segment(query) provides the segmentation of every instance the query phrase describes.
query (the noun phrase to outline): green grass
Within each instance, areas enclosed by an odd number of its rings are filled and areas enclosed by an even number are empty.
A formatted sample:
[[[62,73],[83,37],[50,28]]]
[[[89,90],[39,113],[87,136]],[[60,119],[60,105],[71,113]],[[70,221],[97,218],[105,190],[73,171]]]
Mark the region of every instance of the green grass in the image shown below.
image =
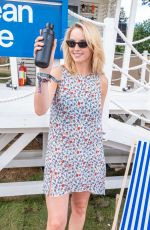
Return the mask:
[[[46,221],[46,209],[45,205],[44,196],[40,195],[42,196],[23,198],[25,199],[20,198],[20,200],[4,201],[0,201],[0,229],[3,230],[40,230],[45,229]]]
[[[46,230],[47,209],[46,211],[45,199],[44,195],[39,195],[37,196],[31,196],[25,197],[11,198],[11,200],[4,199],[4,198],[0,200],[0,229],[3,230]],[[92,195],[90,199],[87,211],[87,215],[84,230],[107,230],[111,229],[112,222],[114,216],[115,198],[108,196],[97,196]]]
[[[106,230],[111,229],[112,222],[114,214],[114,199],[112,199],[108,197],[101,197],[97,198],[94,198],[93,201],[90,201],[89,204],[87,212],[87,217],[85,225],[85,230]],[[106,206],[106,208],[104,204],[108,204]]]
[[[33,196],[24,196],[16,197],[0,198],[0,230],[46,230],[47,212],[44,195],[35,195]],[[110,230],[112,225],[115,209],[115,197],[119,190],[106,190],[106,196],[91,195],[89,202],[84,230]],[[43,180],[43,170],[40,168],[33,169],[27,168],[25,169],[19,168],[17,169],[2,169],[0,176],[0,183],[15,181],[22,181]],[[109,170],[109,174],[114,174],[113,171]],[[70,213],[70,205],[69,207],[69,215]]]

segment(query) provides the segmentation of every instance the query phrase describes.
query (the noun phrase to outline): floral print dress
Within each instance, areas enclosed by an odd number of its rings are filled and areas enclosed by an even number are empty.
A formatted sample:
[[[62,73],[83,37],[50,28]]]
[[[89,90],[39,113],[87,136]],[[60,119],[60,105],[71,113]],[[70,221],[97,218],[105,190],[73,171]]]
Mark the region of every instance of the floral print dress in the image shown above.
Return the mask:
[[[62,78],[61,82],[57,88],[50,110],[50,119],[48,141],[45,162],[43,190],[45,195],[57,196],[62,195],[67,193],[88,191],[94,194],[105,194],[105,179],[106,167],[102,139],[102,127],[101,123],[102,119],[101,98],[101,92],[100,77],[94,74],[90,74],[86,76],[78,75],[72,75],[63,66],[62,71]]]

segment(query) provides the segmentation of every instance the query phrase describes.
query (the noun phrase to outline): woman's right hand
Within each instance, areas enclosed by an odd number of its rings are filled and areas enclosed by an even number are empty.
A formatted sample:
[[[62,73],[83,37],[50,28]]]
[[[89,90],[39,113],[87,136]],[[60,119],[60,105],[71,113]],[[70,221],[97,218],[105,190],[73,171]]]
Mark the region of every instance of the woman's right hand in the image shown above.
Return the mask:
[[[46,68],[39,68],[39,72],[42,72],[50,74],[54,60],[54,56],[57,44],[57,39],[54,39],[54,41],[53,45],[50,59],[49,64],[50,65]],[[34,59],[38,50],[41,50],[44,45],[45,44],[41,41],[43,41],[43,37],[42,36],[38,36],[35,40],[34,47]]]

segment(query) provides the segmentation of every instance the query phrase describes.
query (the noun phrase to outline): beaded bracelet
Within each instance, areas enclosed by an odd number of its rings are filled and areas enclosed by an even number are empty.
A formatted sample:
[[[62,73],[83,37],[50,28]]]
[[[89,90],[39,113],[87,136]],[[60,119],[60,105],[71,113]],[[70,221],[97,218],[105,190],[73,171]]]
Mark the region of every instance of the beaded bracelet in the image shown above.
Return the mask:
[[[54,82],[58,84],[59,83],[62,81],[58,80],[53,76],[52,75],[40,72],[37,73],[38,85],[38,93],[41,93],[41,83],[46,82],[53,80]]]

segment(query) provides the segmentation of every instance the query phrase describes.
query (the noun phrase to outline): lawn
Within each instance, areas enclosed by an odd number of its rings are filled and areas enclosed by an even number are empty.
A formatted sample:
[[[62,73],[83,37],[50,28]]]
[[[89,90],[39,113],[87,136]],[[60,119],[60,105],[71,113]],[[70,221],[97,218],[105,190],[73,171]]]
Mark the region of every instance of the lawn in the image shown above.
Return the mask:
[[[47,212],[45,204],[45,199],[44,195],[35,195],[33,196],[25,196],[4,198],[0,198],[0,230],[45,230],[46,226]],[[84,228],[84,230],[107,230],[111,229],[111,227],[114,215],[115,205],[115,196],[118,191],[116,190],[106,190],[106,196],[91,195],[87,212],[87,216]],[[3,169],[1,175],[0,182],[12,181],[29,180],[40,180],[43,175],[42,169],[33,169],[35,170],[27,169]],[[69,215],[70,213],[70,204],[69,206]]]
[[[0,200],[0,229],[3,230],[42,230],[46,229],[46,222],[47,214],[44,195],[40,195],[36,196],[24,197],[8,200]],[[111,229],[112,222],[114,213],[114,201],[113,197],[105,196],[106,197],[95,196],[91,196],[87,212],[87,216],[85,225],[84,230],[107,230]]]

